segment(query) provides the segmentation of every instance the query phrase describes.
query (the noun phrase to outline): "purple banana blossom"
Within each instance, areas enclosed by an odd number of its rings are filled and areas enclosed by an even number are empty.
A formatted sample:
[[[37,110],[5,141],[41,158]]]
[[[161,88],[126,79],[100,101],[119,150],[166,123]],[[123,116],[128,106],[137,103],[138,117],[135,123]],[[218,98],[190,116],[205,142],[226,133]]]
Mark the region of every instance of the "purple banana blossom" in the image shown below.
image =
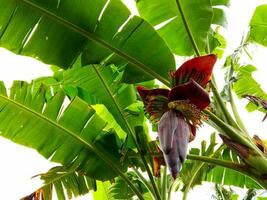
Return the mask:
[[[145,110],[148,115],[151,122],[158,124],[158,134],[160,145],[160,149],[162,150],[165,162],[168,166],[173,178],[176,178],[186,157],[188,144],[195,136],[196,128],[201,125],[201,120],[205,117],[201,112],[209,105],[210,101],[208,93],[204,89],[204,88],[210,80],[213,67],[217,59],[215,55],[211,54],[211,55],[196,57],[186,62],[174,72],[170,74],[173,79],[174,86],[170,90],[164,89],[147,89],[139,85],[137,89],[145,106]]]
[[[172,110],[171,110],[164,113],[160,120],[158,127],[158,134],[161,148],[163,152],[164,158],[174,179],[176,178],[181,168],[181,165],[184,161],[186,156],[188,144],[191,132],[190,126],[185,120],[184,116]]]

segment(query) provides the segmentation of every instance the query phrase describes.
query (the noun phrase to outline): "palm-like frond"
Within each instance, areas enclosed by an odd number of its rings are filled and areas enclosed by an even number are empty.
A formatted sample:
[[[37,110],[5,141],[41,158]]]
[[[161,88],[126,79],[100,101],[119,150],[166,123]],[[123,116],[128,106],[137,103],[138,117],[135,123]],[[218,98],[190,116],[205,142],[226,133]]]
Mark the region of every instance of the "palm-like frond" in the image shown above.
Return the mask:
[[[134,199],[134,194],[131,190],[120,177],[117,177],[114,181],[113,183],[107,182],[101,182],[97,181],[97,186],[98,190],[93,193],[94,199],[109,200],[130,200]],[[149,200],[153,199],[152,198],[147,189],[144,185],[133,172],[127,172],[128,177],[138,189],[145,199]]]
[[[172,51],[174,53],[178,55],[194,55],[194,50],[191,39],[195,42],[201,52],[205,52],[207,38],[212,36],[212,32],[211,25],[214,24],[222,26],[226,26],[227,24],[224,8],[229,5],[229,0],[189,0],[185,1],[181,0],[136,0],[139,14],[150,23],[157,28],[157,31],[166,42]],[[188,31],[193,36],[193,40],[188,34]]]
[[[136,16],[132,17],[130,12],[122,2],[117,0],[81,0],[77,1],[65,0],[58,1],[54,0],[44,2],[28,0],[0,0],[0,45],[12,51],[23,55],[32,56],[50,64],[54,64],[64,68],[70,67],[75,61],[80,54],[81,56],[83,65],[98,63],[108,58],[111,63],[129,64],[126,69],[124,80],[128,82],[138,82],[150,79],[157,78],[166,83],[169,82],[168,72],[176,67],[173,56],[165,43],[153,28],[141,18]]]
[[[114,65],[107,66],[97,65],[91,65],[83,67],[76,67],[55,73],[54,77],[45,77],[34,80],[35,88],[42,84],[53,87],[54,91],[63,88],[67,95],[71,98],[78,96],[91,105],[102,104],[109,110],[107,114],[105,110],[98,112],[102,118],[111,123],[114,121],[113,126],[119,136],[122,138],[137,126],[145,126],[145,118],[143,110],[143,105],[138,103],[137,100],[136,91],[133,85],[121,83],[121,72],[118,71]],[[136,147],[130,139],[128,144],[131,147]],[[109,112],[112,116],[108,116]]]
[[[21,200],[39,200],[37,199],[51,200],[54,192],[56,192],[57,198],[59,200],[71,199],[71,198],[86,194],[91,190],[96,190],[96,184],[95,180],[90,178],[86,176],[82,173],[76,171],[78,166],[75,165],[75,161],[71,166],[67,167],[63,166],[59,166],[51,168],[48,172],[38,175],[44,181],[44,185],[39,189],[31,194],[27,196],[22,198]]]
[[[5,137],[15,142],[35,149],[41,154],[52,161],[60,163],[65,166],[69,165],[74,161],[78,163],[78,169],[91,178],[102,180],[106,180],[117,176],[121,171],[125,171],[127,167],[120,161],[120,157],[119,150],[121,146],[121,142],[119,138],[112,129],[104,130],[108,123],[99,117],[91,106],[77,97],[73,99],[70,103],[64,103],[65,96],[63,92],[59,91],[50,98],[46,98],[46,90],[44,86],[40,86],[38,90],[34,90],[32,84],[28,84],[24,82],[16,81],[10,90],[10,94],[8,97],[3,83],[1,83],[0,98],[0,126],[1,136]],[[106,162],[113,162],[113,168],[110,169]],[[114,168],[120,168],[120,172]]]

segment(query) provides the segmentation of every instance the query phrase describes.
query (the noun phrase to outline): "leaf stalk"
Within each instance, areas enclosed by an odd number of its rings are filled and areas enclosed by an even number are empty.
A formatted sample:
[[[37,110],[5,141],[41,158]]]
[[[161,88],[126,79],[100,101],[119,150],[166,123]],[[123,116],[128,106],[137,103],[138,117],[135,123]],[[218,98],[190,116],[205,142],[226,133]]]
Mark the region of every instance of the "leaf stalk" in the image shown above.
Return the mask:
[[[188,36],[191,42],[196,55],[199,56],[201,55],[196,42],[193,35],[191,31],[188,23],[187,22],[186,17],[181,4],[180,1],[181,0],[176,0],[177,7],[181,16],[184,26],[188,34]]]
[[[92,67],[93,67],[96,73],[99,77],[103,85],[110,96],[113,102],[120,114],[122,118],[123,119],[128,131],[128,135],[129,133],[133,139],[134,142],[140,155],[141,159],[142,160],[149,177],[150,180],[154,191],[154,193],[157,199],[160,200],[160,194],[156,185],[154,179],[153,175],[150,169],[146,159],[142,152],[141,148],[137,141],[135,134],[123,113],[123,112],[117,102],[113,96],[111,91],[106,82],[102,76],[99,72],[97,68],[93,65]]]

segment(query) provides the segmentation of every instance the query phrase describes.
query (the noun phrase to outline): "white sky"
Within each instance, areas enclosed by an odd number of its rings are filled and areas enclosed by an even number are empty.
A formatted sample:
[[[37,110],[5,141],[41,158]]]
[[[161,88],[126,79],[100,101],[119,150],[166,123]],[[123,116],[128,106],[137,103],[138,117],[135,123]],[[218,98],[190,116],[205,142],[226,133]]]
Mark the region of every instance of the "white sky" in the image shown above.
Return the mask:
[[[0,199],[16,200],[32,192],[40,186],[41,182],[35,179],[31,180],[32,176],[46,171],[54,165],[43,158],[33,150],[17,145],[5,139],[0,137],[0,158],[1,162],[0,167]],[[9,88],[13,80],[24,80],[29,81],[34,78],[52,74],[48,66],[30,58],[27,58],[15,55],[3,49],[0,49],[0,80],[4,81]],[[267,3],[267,0],[248,1],[240,0],[233,0],[231,10],[228,10],[229,18],[229,26],[227,31],[225,31],[229,42],[228,45],[227,52],[231,52],[238,44],[243,31],[247,29],[248,23],[256,4]],[[247,102],[243,100],[244,101],[238,102],[238,107],[248,129],[251,133],[260,135],[263,139],[267,139],[267,121],[262,123],[263,114],[256,112],[249,114],[245,111],[244,106]],[[255,52],[253,63],[258,67],[258,71],[253,75],[262,85],[266,92],[267,90],[267,83],[266,79],[267,73],[266,58],[267,52],[266,48],[258,47]],[[210,186],[204,185],[205,186],[197,187],[191,192],[188,199],[191,200],[198,198],[205,199],[210,199],[211,191]],[[204,127],[197,133],[197,140],[192,143],[191,146],[199,143],[203,138],[208,138],[212,130],[208,127]],[[222,78],[223,76],[219,69],[222,63],[217,63],[215,72],[217,77]],[[131,0],[124,0],[130,5],[134,5]],[[180,198],[180,194],[174,198]],[[82,200],[86,198],[78,198]]]

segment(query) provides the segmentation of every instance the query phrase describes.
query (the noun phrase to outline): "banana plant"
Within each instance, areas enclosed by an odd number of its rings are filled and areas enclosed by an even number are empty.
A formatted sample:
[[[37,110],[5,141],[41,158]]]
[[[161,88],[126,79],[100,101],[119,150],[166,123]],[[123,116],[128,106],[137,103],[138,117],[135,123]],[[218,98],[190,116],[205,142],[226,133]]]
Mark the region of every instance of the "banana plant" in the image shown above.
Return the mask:
[[[266,94],[250,74],[256,69],[247,63],[244,67],[239,60],[243,51],[247,52],[246,46],[252,43],[256,43],[266,46],[267,6],[263,4],[257,8],[250,22],[250,31],[243,40],[239,48],[227,58],[224,68],[226,72],[226,83],[222,93],[217,89],[216,80],[212,73],[216,60],[222,58],[220,51],[225,47],[225,40],[219,31],[220,27],[227,27],[225,8],[231,3],[227,0],[156,0],[136,0],[136,6],[140,16],[133,16],[125,4],[119,0],[81,0],[77,1],[63,0],[59,1],[21,0],[0,0],[0,46],[20,55],[30,56],[53,66],[54,75],[50,77],[41,77],[29,83],[22,81],[15,81],[9,91],[1,81],[0,86],[0,135],[17,143],[33,148],[49,160],[61,164],[40,176],[44,181],[44,186],[23,199],[51,199],[55,190],[58,199],[66,199],[93,191],[93,199],[148,199],[163,200],[170,199],[173,190],[180,190],[184,192],[183,199],[187,200],[187,195],[192,187],[205,181],[254,189],[267,189],[267,148],[264,141],[257,136],[251,137],[236,108],[232,93],[235,92],[239,98],[247,98],[250,102],[247,107],[250,111],[257,110],[267,113]],[[188,146],[198,136],[197,129],[204,123],[213,127],[224,143],[216,149],[215,135],[211,136],[211,143],[207,149],[203,141],[200,149],[192,149],[187,153]],[[152,139],[147,118],[157,133],[158,138]],[[175,61],[175,55],[194,57],[184,58],[186,62]],[[231,113],[227,108],[231,105]]]

